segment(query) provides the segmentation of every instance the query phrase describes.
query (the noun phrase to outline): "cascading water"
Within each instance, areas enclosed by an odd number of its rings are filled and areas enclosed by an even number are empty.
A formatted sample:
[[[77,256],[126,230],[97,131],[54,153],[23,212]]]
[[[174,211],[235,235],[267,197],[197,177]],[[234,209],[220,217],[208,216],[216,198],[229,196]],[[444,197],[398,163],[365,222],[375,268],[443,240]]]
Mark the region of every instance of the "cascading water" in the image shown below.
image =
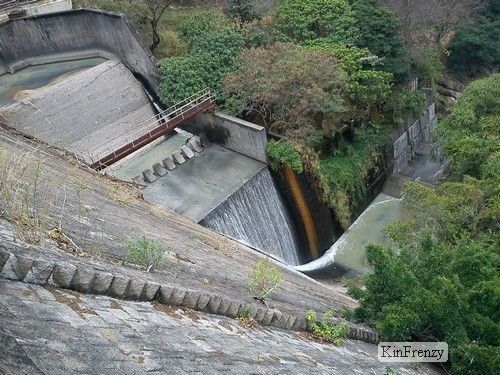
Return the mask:
[[[234,193],[224,202],[203,219],[200,224],[249,245],[283,261],[289,265],[299,265],[299,252],[298,245],[291,221],[270,174],[266,167]]]

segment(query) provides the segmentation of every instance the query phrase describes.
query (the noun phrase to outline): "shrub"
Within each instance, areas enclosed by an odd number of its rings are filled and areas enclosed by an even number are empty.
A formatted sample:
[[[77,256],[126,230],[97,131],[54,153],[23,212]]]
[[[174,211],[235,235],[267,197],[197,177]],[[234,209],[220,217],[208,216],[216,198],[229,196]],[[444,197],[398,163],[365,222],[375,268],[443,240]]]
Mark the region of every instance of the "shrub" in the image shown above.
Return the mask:
[[[256,262],[249,276],[248,281],[247,288],[249,292],[253,293],[255,298],[263,302],[271,295],[273,291],[279,287],[283,278],[282,272],[276,267],[270,264],[267,259],[261,259]]]
[[[354,42],[356,33],[357,33],[355,16],[349,4],[346,0],[282,0],[279,5],[276,15],[277,22],[276,25],[277,30],[282,36],[283,41],[291,41],[301,43],[317,39],[323,39],[344,45]]]
[[[341,345],[342,343],[347,337],[349,331],[349,327],[346,323],[342,323],[338,324],[333,323],[333,314],[329,311],[325,312],[324,317],[325,320],[321,322],[316,321],[316,313],[310,309],[306,314],[306,319],[309,325],[309,329],[314,335],[323,340],[331,343],[335,345]]]
[[[128,243],[126,247],[128,254],[127,260],[131,263],[146,267],[149,272],[163,265],[165,261],[165,254],[167,250],[160,244],[157,241],[151,240],[144,236],[141,236],[137,241]]]
[[[289,142],[285,141],[280,141],[270,140],[267,146],[266,150],[269,160],[269,164],[272,169],[276,171],[280,169],[283,165],[291,168],[298,173],[303,173],[303,167],[300,155],[293,145]]]
[[[196,13],[184,20],[178,27],[179,36],[191,47],[193,41],[198,38],[217,32],[224,28],[230,26],[230,21],[221,13],[213,10]]]

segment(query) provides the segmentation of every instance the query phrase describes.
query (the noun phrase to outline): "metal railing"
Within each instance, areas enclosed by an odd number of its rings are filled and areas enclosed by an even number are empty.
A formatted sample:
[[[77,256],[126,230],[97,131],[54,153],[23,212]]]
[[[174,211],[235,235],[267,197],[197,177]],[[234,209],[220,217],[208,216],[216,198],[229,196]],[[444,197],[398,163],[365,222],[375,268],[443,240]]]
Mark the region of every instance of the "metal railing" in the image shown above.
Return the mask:
[[[128,134],[122,134],[106,140],[105,144],[96,147],[88,152],[92,167],[98,169],[102,169],[106,167],[172,130],[186,120],[214,106],[215,96],[213,90],[205,89],[177,103],[152,117],[144,120],[135,125],[136,131]],[[122,145],[115,148],[109,145],[115,142]]]
[[[35,3],[38,1],[36,0],[10,0],[6,1],[0,1],[0,12],[6,12],[9,10],[11,10],[24,5]]]

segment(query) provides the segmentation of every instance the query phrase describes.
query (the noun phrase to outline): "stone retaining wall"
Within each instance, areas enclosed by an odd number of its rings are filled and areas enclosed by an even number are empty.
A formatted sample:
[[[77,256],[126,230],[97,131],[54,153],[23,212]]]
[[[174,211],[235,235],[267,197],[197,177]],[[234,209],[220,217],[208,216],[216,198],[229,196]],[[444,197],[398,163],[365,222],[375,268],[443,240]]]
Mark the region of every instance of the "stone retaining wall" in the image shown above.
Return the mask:
[[[305,317],[284,313],[277,309],[247,303],[226,297],[188,289],[155,283],[141,278],[112,273],[105,270],[93,268],[75,262],[35,259],[28,256],[12,252],[0,242],[0,278],[41,285],[47,284],[84,293],[103,295],[107,295],[115,298],[140,301],[157,301],[163,304],[187,308],[213,314],[235,318],[242,315],[249,316],[262,325],[267,325],[289,330],[302,331],[307,330],[307,322]],[[378,334],[373,330],[348,323],[350,328],[348,338],[374,343],[379,341]]]
[[[429,142],[431,132],[437,123],[435,104],[431,103],[411,125],[403,130],[402,134],[394,141],[393,146],[394,168],[393,173],[398,174],[404,169],[415,154],[417,150]]]

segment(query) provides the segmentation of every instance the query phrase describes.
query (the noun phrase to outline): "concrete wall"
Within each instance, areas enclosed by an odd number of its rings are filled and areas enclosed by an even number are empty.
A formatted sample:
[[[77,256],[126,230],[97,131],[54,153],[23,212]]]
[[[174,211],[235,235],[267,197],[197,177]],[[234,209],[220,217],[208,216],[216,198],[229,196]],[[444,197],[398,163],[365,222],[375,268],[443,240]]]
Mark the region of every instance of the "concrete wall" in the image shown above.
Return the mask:
[[[394,169],[393,173],[397,174],[406,167],[411,158],[413,157],[418,149],[423,147],[429,140],[431,131],[435,127],[437,120],[435,108],[435,104],[427,102],[427,107],[421,114],[419,118],[410,123],[410,126],[403,128],[405,130],[398,132],[402,134],[395,140],[393,145],[394,151]]]
[[[204,113],[198,116],[191,122],[182,126],[182,128],[195,134],[204,134],[213,142],[254,159],[265,163],[267,162],[266,153],[267,139],[265,129],[261,126],[230,116],[217,112],[215,113]]]
[[[0,67],[0,73],[13,72],[28,66],[57,61],[71,60],[95,56],[119,59],[151,89],[155,88],[159,81],[159,76],[156,66],[156,61],[149,50],[142,45],[138,38],[137,33],[123,15],[93,10],[80,9],[63,12],[42,15],[34,17],[8,21],[0,25],[0,61],[4,62]]]
[[[64,11],[68,11],[72,9],[72,0],[52,0],[46,2],[36,3],[33,5],[26,8],[26,11],[29,16],[37,16],[50,13],[55,13]]]

